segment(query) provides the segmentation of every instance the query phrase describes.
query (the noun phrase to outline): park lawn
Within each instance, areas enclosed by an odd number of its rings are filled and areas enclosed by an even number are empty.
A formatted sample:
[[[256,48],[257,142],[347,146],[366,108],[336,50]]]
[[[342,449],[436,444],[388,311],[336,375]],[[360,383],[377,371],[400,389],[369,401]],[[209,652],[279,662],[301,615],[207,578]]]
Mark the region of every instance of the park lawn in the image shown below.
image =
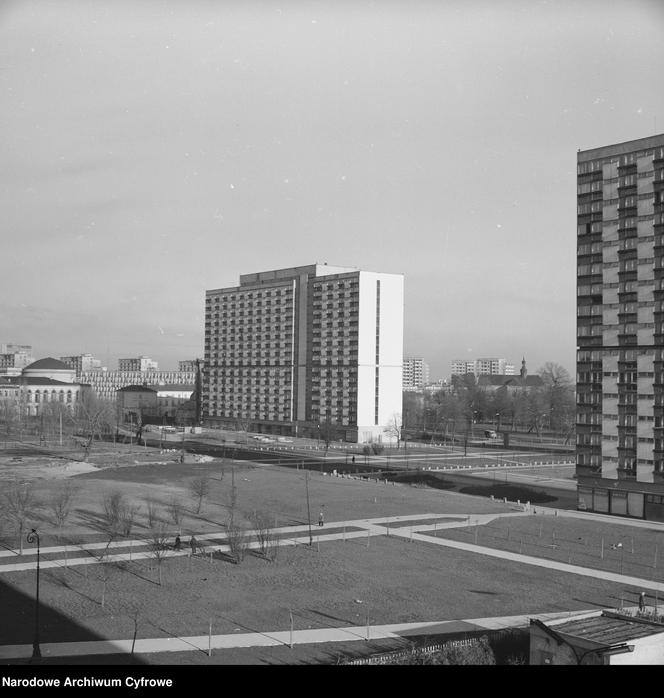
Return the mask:
[[[477,540],[475,526],[444,529],[439,529],[435,535],[451,539],[485,546],[501,550],[505,550],[617,573],[621,572],[626,575],[664,582],[664,546],[662,542],[662,529],[623,525],[620,521],[590,520],[568,516],[535,515],[527,517],[515,517],[495,519],[487,524],[477,526]],[[616,546],[622,542],[622,549]]]
[[[100,565],[42,571],[41,598],[44,605],[69,621],[69,625],[55,620],[42,623],[42,642],[63,642],[84,635],[125,640],[133,635],[132,608],[140,608],[138,637],[156,637],[206,635],[211,621],[214,634],[287,630],[292,609],[295,629],[356,625],[364,629],[368,612],[371,624],[458,619],[586,609],[596,606],[617,607],[620,597],[634,604],[640,590],[583,577],[395,537],[374,536],[369,540],[322,542],[319,549],[305,545],[280,549],[275,563],[250,555],[238,567],[217,556],[212,562],[202,558],[167,558],[162,567],[163,586],[157,584],[156,562],[147,560],[105,566],[108,576],[103,609],[101,603],[103,569]],[[13,618],[10,609],[0,631],[2,644],[30,644],[33,630],[26,618]],[[35,571],[4,574],[1,579],[29,600],[34,591]],[[169,663],[169,653],[156,657],[157,663]]]
[[[70,478],[79,488],[72,514],[61,532],[56,529],[47,505],[52,493],[62,486],[62,480],[35,480],[36,496],[42,503],[28,523],[40,531],[43,546],[59,544],[63,538],[73,543],[104,540],[103,500],[106,495],[118,491],[139,508],[130,538],[144,538],[149,536],[146,501],[148,497],[155,500],[159,517],[176,535],[177,528],[170,518],[168,510],[171,498],[179,498],[187,509],[180,531],[185,535],[219,531],[228,518],[230,494],[234,482],[238,494],[237,509],[241,516],[257,510],[268,513],[276,526],[299,525],[317,521],[319,511],[323,510],[326,524],[339,521],[401,515],[488,513],[509,511],[509,505],[479,497],[469,497],[427,488],[404,486],[328,476],[285,467],[255,465],[245,461],[233,464],[214,461],[206,463],[178,464],[150,464],[104,469]],[[199,514],[195,513],[197,506],[189,491],[189,483],[198,476],[210,476],[210,493],[206,498]],[[17,547],[17,540],[10,530],[3,530],[4,546]],[[309,508],[306,493],[309,488]]]

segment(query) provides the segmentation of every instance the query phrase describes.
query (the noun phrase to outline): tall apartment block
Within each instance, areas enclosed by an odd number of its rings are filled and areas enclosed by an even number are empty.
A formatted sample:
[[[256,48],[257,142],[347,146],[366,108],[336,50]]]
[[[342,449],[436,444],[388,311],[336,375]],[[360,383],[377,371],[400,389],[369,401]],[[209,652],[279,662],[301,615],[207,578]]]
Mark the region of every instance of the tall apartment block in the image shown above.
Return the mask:
[[[240,286],[206,291],[205,334],[205,363],[202,394],[202,417],[209,426],[234,427],[240,422],[252,430],[276,434],[316,437],[322,424],[333,426],[334,437],[354,442],[390,440],[384,429],[395,413],[402,413],[403,315],[403,275],[368,272],[350,268],[316,264],[240,276]]]
[[[406,357],[403,361],[403,390],[421,390],[429,381],[429,366],[421,357]]]
[[[472,360],[458,359],[451,361],[451,375],[464,375],[468,373],[472,373],[476,376],[483,375],[514,375],[515,371],[514,364],[509,363],[503,358],[480,358]]]
[[[664,134],[584,151],[577,153],[577,456],[578,508],[587,510],[654,520],[664,519]]]

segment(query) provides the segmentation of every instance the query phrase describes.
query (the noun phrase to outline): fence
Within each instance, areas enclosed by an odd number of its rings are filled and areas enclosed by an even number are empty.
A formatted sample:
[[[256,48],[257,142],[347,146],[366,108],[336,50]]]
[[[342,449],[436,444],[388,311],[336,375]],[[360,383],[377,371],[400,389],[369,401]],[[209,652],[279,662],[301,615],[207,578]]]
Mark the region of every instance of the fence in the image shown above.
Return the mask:
[[[454,648],[475,646],[479,646],[479,641],[474,638],[468,638],[457,640],[449,640],[444,642],[427,645],[423,647],[416,647],[414,646],[409,649],[392,651],[373,655],[364,658],[342,661],[338,664],[349,665],[376,665],[391,664],[397,662],[398,660],[420,655],[426,655],[441,651],[445,648]]]

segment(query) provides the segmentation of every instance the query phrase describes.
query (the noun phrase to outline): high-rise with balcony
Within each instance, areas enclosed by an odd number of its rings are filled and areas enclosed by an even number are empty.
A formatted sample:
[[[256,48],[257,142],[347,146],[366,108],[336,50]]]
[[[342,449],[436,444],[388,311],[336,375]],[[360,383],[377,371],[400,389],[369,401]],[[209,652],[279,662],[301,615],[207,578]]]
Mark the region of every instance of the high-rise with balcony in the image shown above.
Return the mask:
[[[403,390],[408,391],[421,390],[429,381],[429,365],[420,357],[406,357],[403,361]]]
[[[240,286],[206,291],[205,362],[202,396],[203,419],[210,426],[242,427],[267,433],[317,437],[322,426],[329,424],[336,438],[357,442],[389,440],[384,428],[402,407],[403,323],[403,276],[326,265],[322,263],[240,276]]]
[[[655,520],[664,519],[664,134],[577,152],[577,459],[578,505],[581,509]]]

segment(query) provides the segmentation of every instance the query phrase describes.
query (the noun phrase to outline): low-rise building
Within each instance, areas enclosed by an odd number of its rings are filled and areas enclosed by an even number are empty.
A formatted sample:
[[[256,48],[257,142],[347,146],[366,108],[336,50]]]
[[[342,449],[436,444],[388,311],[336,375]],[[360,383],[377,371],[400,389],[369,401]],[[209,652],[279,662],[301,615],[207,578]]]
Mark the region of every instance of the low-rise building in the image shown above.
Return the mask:
[[[158,395],[156,390],[145,385],[130,385],[117,390],[117,405],[118,423],[123,424],[138,425],[157,422],[159,415],[158,404]]]
[[[4,378],[2,385],[2,391],[7,398],[12,398],[22,416],[38,416],[42,414],[53,404],[60,405],[72,411],[87,386],[75,381],[75,371],[63,363],[53,358],[49,357],[37,361],[24,368],[19,376],[8,376]]]
[[[544,622],[534,619],[530,622],[530,665],[664,665],[664,624],[652,620],[644,615],[636,615],[607,611],[597,611],[573,618]]]

